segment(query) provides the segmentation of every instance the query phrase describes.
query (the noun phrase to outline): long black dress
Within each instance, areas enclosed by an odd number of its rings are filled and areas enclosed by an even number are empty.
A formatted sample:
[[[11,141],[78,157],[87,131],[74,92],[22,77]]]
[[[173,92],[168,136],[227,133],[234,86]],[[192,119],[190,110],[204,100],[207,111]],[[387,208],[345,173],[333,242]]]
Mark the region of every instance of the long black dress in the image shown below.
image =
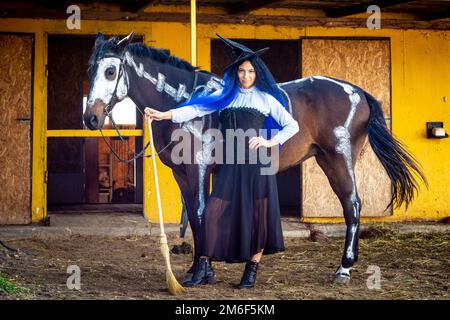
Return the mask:
[[[207,201],[203,217],[202,230],[202,242],[201,255],[207,256],[214,260],[230,262],[240,262],[249,261],[251,256],[264,250],[264,254],[269,254],[284,250],[277,186],[276,175],[261,175],[261,168],[268,165],[262,164],[258,156],[257,163],[249,161],[248,146],[249,137],[245,140],[245,163],[237,162],[237,144],[235,143],[233,164],[224,163],[219,170],[217,182],[213,187],[212,192]],[[258,132],[263,126],[266,116],[256,109],[247,107],[227,108],[220,112],[221,129],[227,143],[226,129],[241,129],[246,130],[253,127]],[[224,153],[226,158],[226,148],[224,144]]]

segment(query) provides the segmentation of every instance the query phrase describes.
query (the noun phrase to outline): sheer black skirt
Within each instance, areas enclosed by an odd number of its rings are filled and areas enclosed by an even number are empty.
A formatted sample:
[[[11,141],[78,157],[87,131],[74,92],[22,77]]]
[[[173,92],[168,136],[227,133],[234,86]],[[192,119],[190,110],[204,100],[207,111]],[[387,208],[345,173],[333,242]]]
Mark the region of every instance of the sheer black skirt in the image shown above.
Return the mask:
[[[263,254],[271,254],[285,249],[283,240],[276,179],[276,175],[261,175],[262,164],[246,164],[222,164],[219,172],[217,181],[207,202],[204,213],[204,220],[202,224],[202,242],[201,255],[207,256],[214,260],[230,262],[242,262],[250,260],[251,256],[264,250]]]

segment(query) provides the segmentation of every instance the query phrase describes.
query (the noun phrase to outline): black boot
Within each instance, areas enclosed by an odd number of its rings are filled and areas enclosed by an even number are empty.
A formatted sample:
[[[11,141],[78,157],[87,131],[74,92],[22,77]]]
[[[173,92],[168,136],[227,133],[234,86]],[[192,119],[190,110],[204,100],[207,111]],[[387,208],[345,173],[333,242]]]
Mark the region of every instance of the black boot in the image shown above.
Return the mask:
[[[191,279],[183,282],[183,286],[190,287],[202,284],[215,284],[215,275],[210,260],[206,258],[199,258],[199,259],[194,269],[194,273]]]
[[[256,276],[259,263],[254,261],[250,261],[246,263],[246,264],[244,273],[240,283],[237,287],[239,289],[244,289],[253,288],[256,280]]]

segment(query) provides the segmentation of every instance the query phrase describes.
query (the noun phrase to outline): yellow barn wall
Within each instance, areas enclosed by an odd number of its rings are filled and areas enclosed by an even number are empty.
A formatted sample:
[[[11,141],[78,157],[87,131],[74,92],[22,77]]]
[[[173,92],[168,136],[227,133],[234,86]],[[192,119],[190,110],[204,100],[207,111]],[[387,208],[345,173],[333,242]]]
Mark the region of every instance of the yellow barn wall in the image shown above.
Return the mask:
[[[392,216],[377,218],[363,218],[362,221],[380,221],[387,222],[433,220],[438,220],[450,216],[450,204],[447,199],[450,195],[450,170],[447,164],[450,160],[450,139],[426,139],[425,125],[426,121],[443,121],[448,131],[450,127],[450,118],[448,97],[450,93],[450,62],[448,58],[450,51],[450,31],[412,30],[384,30],[350,29],[338,28],[334,29],[316,28],[308,28],[306,36],[372,36],[389,37],[391,41],[392,113],[392,131],[395,136],[403,141],[422,166],[428,181],[429,190],[421,183],[419,194],[407,210],[403,206],[394,210]],[[316,218],[305,220],[311,222],[343,222],[342,218],[334,219]]]
[[[392,132],[403,141],[422,164],[430,186],[429,190],[422,186],[418,197],[406,211],[404,207],[395,210],[392,216],[380,218],[366,218],[362,221],[384,221],[389,222],[411,220],[437,220],[450,215],[450,205],[447,200],[450,196],[450,178],[448,166],[450,155],[449,139],[431,140],[425,138],[425,121],[443,121],[449,129],[448,100],[450,96],[450,63],[448,58],[450,52],[449,31],[413,30],[400,30],[388,29],[374,30],[350,28],[329,28],[315,27],[301,28],[277,26],[228,25],[220,24],[198,24],[197,29],[198,41],[197,45],[198,65],[205,70],[210,70],[210,40],[215,37],[216,32],[227,37],[257,39],[298,39],[305,36],[342,37],[389,37],[391,41],[392,87]],[[106,34],[126,34],[132,31],[144,37],[144,42],[155,47],[170,49],[173,54],[187,60],[190,58],[190,23],[82,21],[81,30],[67,30],[64,20],[0,19],[0,32],[33,32],[36,38],[35,63],[33,148],[32,216],[34,221],[40,220],[45,214],[46,203],[44,185],[46,162],[46,77],[43,77],[47,58],[46,34],[95,34],[100,31]],[[181,209],[180,192],[170,170],[158,160],[158,169],[164,217],[165,222],[179,223]],[[157,221],[157,209],[154,194],[153,176],[146,172],[145,182],[147,194],[144,204],[146,215],[153,222]],[[304,221],[315,222],[342,222],[342,218],[312,218]],[[151,167],[149,162],[147,168]]]

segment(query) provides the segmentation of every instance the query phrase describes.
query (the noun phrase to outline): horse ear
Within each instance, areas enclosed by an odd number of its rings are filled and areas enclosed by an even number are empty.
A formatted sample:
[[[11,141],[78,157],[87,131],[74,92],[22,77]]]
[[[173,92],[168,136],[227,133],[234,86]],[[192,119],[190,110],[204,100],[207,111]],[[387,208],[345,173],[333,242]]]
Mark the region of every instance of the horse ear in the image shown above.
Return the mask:
[[[95,44],[96,47],[100,45],[103,41],[104,43],[104,36],[100,31],[97,35],[96,39]]]
[[[131,32],[129,35],[122,39],[117,43],[117,48],[119,48],[121,50],[125,49],[131,42],[133,38],[134,34],[134,32]]]

